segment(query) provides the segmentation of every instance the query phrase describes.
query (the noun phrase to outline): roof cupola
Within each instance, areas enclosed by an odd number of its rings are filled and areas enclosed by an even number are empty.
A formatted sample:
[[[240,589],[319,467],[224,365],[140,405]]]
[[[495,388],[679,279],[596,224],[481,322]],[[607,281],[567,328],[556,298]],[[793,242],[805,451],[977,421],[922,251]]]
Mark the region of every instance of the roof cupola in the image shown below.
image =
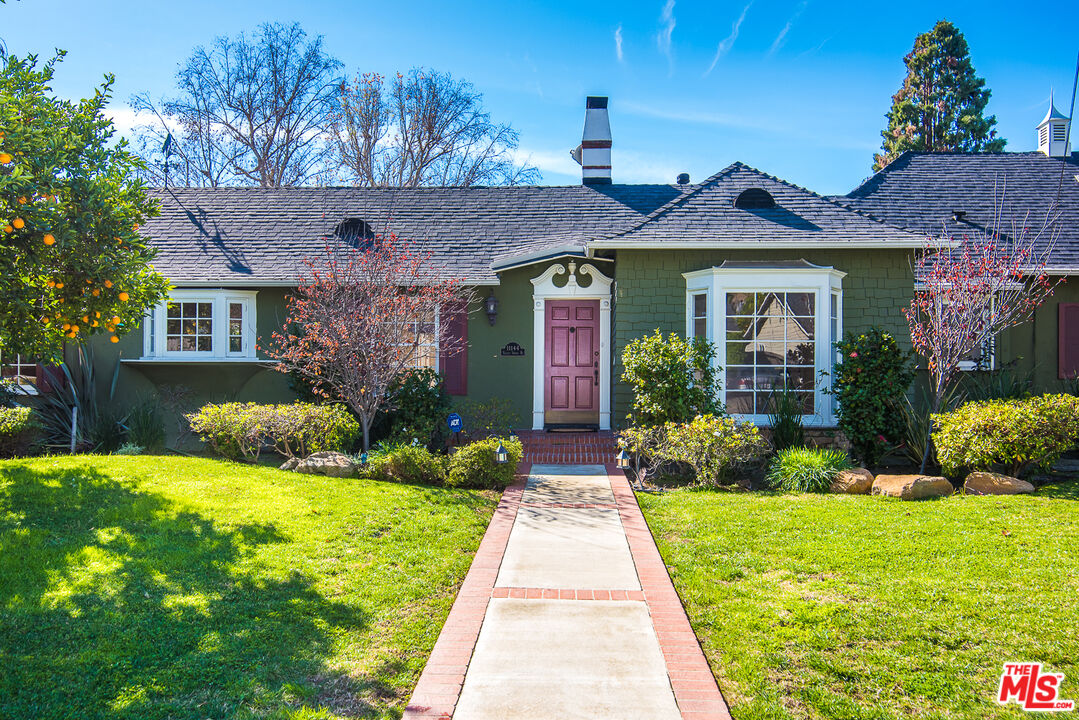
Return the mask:
[[[1070,152],[1069,132],[1071,119],[1055,108],[1052,92],[1050,98],[1050,106],[1047,114],[1037,127],[1038,139],[1038,150],[1050,157],[1066,157]]]

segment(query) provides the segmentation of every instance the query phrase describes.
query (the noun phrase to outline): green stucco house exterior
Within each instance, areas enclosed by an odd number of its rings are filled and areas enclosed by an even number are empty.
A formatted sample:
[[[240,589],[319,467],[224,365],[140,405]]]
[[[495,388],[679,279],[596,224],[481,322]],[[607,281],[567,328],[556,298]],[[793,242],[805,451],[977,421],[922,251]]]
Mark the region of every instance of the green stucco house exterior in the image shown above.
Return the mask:
[[[1065,277],[1079,270],[1079,158],[1065,147],[1032,153],[904,155],[846,196],[824,197],[737,162],[698,184],[630,185],[612,183],[611,140],[605,98],[589,98],[583,141],[574,153],[582,165],[582,185],[559,186],[379,189],[361,188],[179,188],[156,191],[162,211],[146,228],[159,251],[155,266],[174,283],[170,307],[159,307],[117,345],[99,344],[94,355],[100,374],[120,366],[121,401],[133,403],[180,385],[190,391],[193,404],[228,400],[278,402],[294,398],[286,377],[270,368],[264,348],[286,319],[286,299],[303,270],[302,259],[317,256],[329,245],[391,232],[415,244],[441,272],[477,289],[478,302],[454,325],[468,349],[453,358],[433,352],[431,360],[456,398],[509,400],[520,428],[583,427],[613,429],[625,424],[632,398],[620,380],[620,353],[627,343],[654,330],[709,337],[717,346],[726,408],[736,415],[765,424],[768,393],[784,383],[801,393],[807,427],[834,427],[834,408],[827,392],[835,342],[844,332],[882,326],[910,345],[903,311],[914,290],[913,259],[928,234],[983,232],[1003,194],[1005,215],[1023,221],[1053,213],[1058,225],[1051,272]],[[1057,390],[1079,372],[1079,288],[1066,282],[1030,323],[997,339],[987,363],[1033,374],[1039,389]]]

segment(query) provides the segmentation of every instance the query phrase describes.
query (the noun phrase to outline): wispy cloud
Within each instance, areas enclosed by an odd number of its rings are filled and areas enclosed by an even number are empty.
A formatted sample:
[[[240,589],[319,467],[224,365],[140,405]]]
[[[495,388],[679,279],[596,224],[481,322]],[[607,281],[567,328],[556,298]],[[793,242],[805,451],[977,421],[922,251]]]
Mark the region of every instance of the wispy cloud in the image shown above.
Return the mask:
[[[718,43],[716,52],[710,65],[703,75],[706,77],[711,73],[718,62],[724,55],[728,53],[733,46],[739,34],[741,26],[744,21],[748,11],[752,4],[752,0],[745,5],[740,14],[733,24],[730,34]]]
[[[658,50],[668,59],[669,66],[673,71],[672,37],[676,24],[676,19],[674,15],[675,0],[667,0],[661,13],[660,19],[662,26],[656,37]]]
[[[616,29],[614,33],[615,51],[617,59],[620,63],[624,61],[622,25],[620,24]]]
[[[768,52],[768,56],[774,55],[785,43],[787,35],[796,21],[804,11],[808,4],[808,0],[801,0],[794,12],[783,27],[774,40]]]

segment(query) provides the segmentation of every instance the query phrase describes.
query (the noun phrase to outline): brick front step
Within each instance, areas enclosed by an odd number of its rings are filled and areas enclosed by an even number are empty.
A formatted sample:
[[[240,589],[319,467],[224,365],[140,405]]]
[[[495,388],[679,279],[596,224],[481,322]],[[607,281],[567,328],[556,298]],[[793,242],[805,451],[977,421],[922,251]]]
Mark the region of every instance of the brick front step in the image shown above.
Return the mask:
[[[617,444],[614,434],[610,431],[586,432],[552,432],[529,430],[523,430],[516,433],[522,442],[524,449],[523,462],[538,464],[607,464],[612,463],[617,452]]]

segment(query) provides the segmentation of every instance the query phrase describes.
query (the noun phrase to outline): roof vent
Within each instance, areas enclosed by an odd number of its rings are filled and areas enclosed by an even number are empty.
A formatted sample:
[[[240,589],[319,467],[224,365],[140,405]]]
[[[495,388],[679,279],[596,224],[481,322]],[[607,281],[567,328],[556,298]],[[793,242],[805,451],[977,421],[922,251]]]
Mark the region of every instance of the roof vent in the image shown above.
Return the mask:
[[[688,173],[679,173],[676,178],[676,184],[681,185],[687,185],[690,181],[690,177]]]
[[[962,210],[953,210],[952,213],[953,219],[956,223],[965,221],[966,211]]]
[[[342,221],[334,228],[333,235],[344,242],[355,247],[369,247],[371,243],[375,238],[375,234],[370,225],[365,221],[359,218],[347,218]]]
[[[738,195],[734,203],[734,207],[742,209],[763,209],[774,208],[776,205],[774,198],[766,191],[760,188],[749,188]]]

